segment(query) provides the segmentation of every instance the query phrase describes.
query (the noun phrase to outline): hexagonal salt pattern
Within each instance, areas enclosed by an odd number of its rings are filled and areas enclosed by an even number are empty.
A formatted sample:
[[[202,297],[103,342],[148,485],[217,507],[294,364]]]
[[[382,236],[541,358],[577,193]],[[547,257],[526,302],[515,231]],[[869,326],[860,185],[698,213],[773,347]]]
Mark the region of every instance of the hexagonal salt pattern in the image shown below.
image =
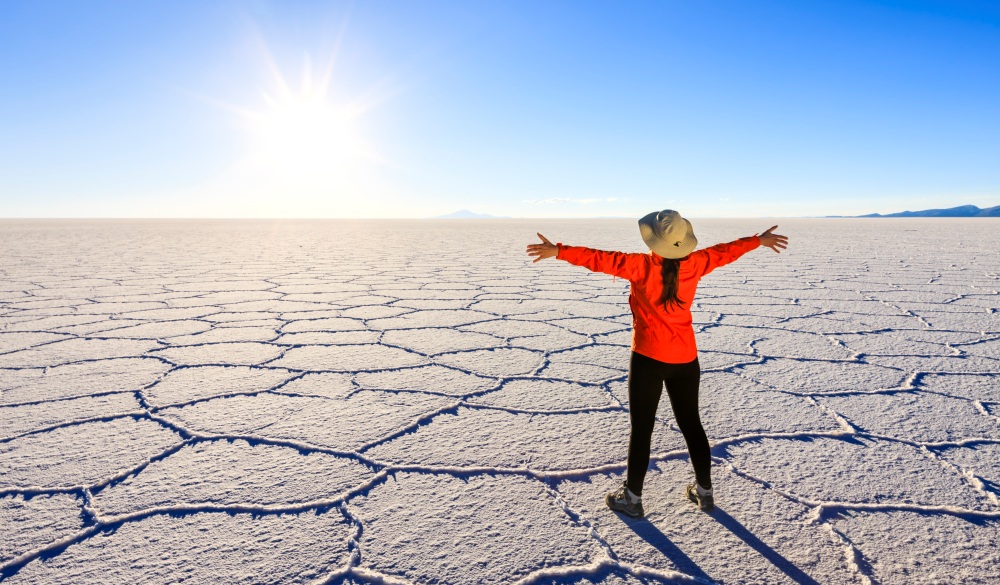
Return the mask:
[[[363,448],[370,443],[404,429],[422,417],[454,404],[453,400],[438,396],[414,393],[389,394],[367,391],[341,399],[305,396],[291,396],[274,393],[264,393],[252,396],[236,396],[210,400],[186,406],[165,408],[158,413],[169,421],[203,435],[222,436],[256,437],[292,441],[339,450],[353,451]]]
[[[280,385],[295,376],[286,370],[254,368],[243,366],[197,366],[173,369],[154,385],[144,390],[143,394],[149,403],[159,407],[186,403],[218,396],[262,392]]]
[[[275,583],[311,583],[346,564],[349,557],[349,543],[352,529],[338,510],[318,514],[313,511],[291,514],[257,515],[253,514],[201,513],[185,515],[158,515],[114,525],[60,550],[56,557],[34,559],[4,582],[15,584],[56,582],[71,583],[129,583],[174,582],[183,577],[184,582],[205,585],[224,583],[268,584]]]
[[[67,486],[92,485],[148,462],[150,458],[181,442],[181,438],[176,432],[145,418],[123,417],[104,422],[100,421],[69,425],[0,442],[0,491],[11,488],[56,488]]]
[[[905,443],[863,438],[846,437],[840,438],[764,439],[742,442],[727,449],[727,459],[737,470],[764,481],[785,493],[799,497],[810,502],[837,502],[937,506],[960,506],[972,509],[989,509],[994,507],[989,498],[964,481],[962,476],[935,461],[933,455]]]
[[[0,581],[15,583],[193,582],[328,583],[516,582],[545,583],[979,583],[992,579],[1000,511],[1000,320],[1000,255],[987,222],[921,221],[781,220],[793,243],[785,255],[756,252],[705,277],[692,309],[702,364],[701,414],[711,442],[717,510],[702,514],[682,494],[693,473],[666,396],[662,398],[643,498],[647,519],[628,520],[606,509],[602,498],[621,481],[629,434],[627,380],[631,333],[627,282],[551,260],[532,265],[522,251],[535,232],[600,249],[643,250],[632,221],[504,222],[76,222],[17,226],[17,237],[3,237],[0,285]],[[695,226],[705,245],[761,231],[758,223],[700,219]]]
[[[819,402],[835,410],[859,428],[869,433],[925,443],[955,442],[970,438],[982,438],[1000,440],[1000,421],[986,413],[972,401],[926,392],[907,392],[898,393],[829,397],[818,398]]]
[[[625,368],[608,368],[594,365],[572,362],[553,361],[539,371],[538,375],[549,379],[596,384],[603,384],[624,377],[626,372]]]
[[[486,349],[503,346],[503,340],[487,334],[444,328],[446,329],[424,329],[390,330],[383,335],[381,342],[389,345],[398,346],[429,355],[463,350]]]
[[[505,583],[524,578],[536,571],[559,566],[587,565],[603,555],[599,543],[588,535],[587,527],[567,516],[554,496],[541,481],[513,475],[476,475],[460,478],[447,474],[426,474],[396,473],[363,497],[350,500],[348,508],[366,528],[359,543],[362,553],[362,566],[412,582],[481,583]]]
[[[947,515],[933,518],[933,522],[924,514],[917,512],[890,511],[879,513],[852,512],[832,521],[833,526],[844,534],[854,548],[866,559],[870,559],[866,568],[876,582],[886,585],[899,585],[944,583],[959,585],[975,585],[996,581],[996,576],[992,569],[1000,565],[1000,523],[997,519],[965,518]]]
[[[1000,385],[1000,377],[997,373],[969,375],[965,374],[942,374],[931,373],[918,377],[916,386],[927,391],[969,400],[987,402],[1000,401],[997,390]]]
[[[67,339],[7,353],[0,354],[0,368],[42,368],[91,360],[142,355],[145,352],[158,346],[155,341],[139,340],[95,339],[81,338],[77,339]]]
[[[629,427],[628,415],[624,412],[587,412],[548,414],[513,413],[502,410],[461,408],[453,412],[444,413],[416,430],[365,451],[367,455],[377,460],[402,465],[410,464],[452,467],[456,466],[510,468],[526,468],[538,470],[563,470],[599,467],[619,463],[626,456]],[[683,440],[679,433],[666,428],[658,428],[651,445],[654,452],[684,449]]]
[[[141,406],[133,393],[116,393],[111,394],[73,398],[60,401],[58,409],[52,408],[53,404],[49,402],[12,406],[0,407],[0,417],[5,421],[0,430],[0,439],[11,438],[21,434],[40,430],[64,423],[109,417],[124,414],[143,414]]]
[[[379,370],[424,364],[427,360],[419,354],[402,349],[375,344],[365,344],[361,345],[341,345],[296,347],[288,350],[282,357],[270,365],[305,371],[329,371],[352,372],[366,370]]]
[[[4,530],[0,530],[0,563],[5,563],[14,559],[21,555],[72,535],[84,527],[84,520],[81,514],[83,501],[77,495],[56,493],[32,496],[12,495],[0,496],[0,516],[4,523]]]
[[[819,407],[810,399],[772,390],[729,372],[706,372],[702,375],[699,392],[699,403],[702,422],[708,435],[717,440],[749,435],[817,431],[837,431],[840,427],[836,418]],[[669,402],[665,392],[659,412],[662,417],[670,417]]]
[[[716,509],[711,515],[700,512],[685,497],[684,488],[693,475],[686,459],[659,462],[646,476],[643,492],[645,520],[636,520],[621,516],[607,509],[598,495],[614,490],[622,482],[622,476],[598,474],[560,482],[556,488],[574,512],[590,519],[595,532],[628,564],[681,573],[707,583],[844,583],[864,583],[845,557],[842,545],[834,540],[823,526],[808,522],[809,508],[790,501],[757,483],[717,468],[713,471],[713,488],[716,492]]]
[[[256,506],[266,510],[269,506],[300,504],[304,502],[329,500],[373,478],[374,471],[354,459],[333,456],[317,452],[305,453],[293,448],[262,444],[251,444],[243,440],[213,440],[189,444],[161,459],[155,460],[138,473],[115,483],[95,494],[94,505],[101,515],[118,516],[154,509],[168,509],[189,506]]]
[[[939,449],[937,451],[942,459],[958,466],[965,474],[973,476],[986,483],[990,488],[990,492],[994,494],[1000,489],[1000,442],[970,442],[969,444]]]
[[[774,358],[763,363],[741,366],[737,372],[753,381],[773,389],[800,394],[820,394],[844,392],[863,392],[902,387],[908,375],[904,370],[850,361],[837,362],[831,361],[809,361],[781,358]]]
[[[282,355],[283,349],[274,345],[263,343],[239,342],[226,342],[192,346],[182,346],[156,350],[150,354],[164,359],[174,364],[185,366],[210,365],[259,365],[275,359]]]
[[[107,359],[41,368],[17,369],[0,369],[0,404],[19,404],[38,403],[66,398],[117,392],[135,392],[155,382],[170,369],[169,365],[154,359],[123,358],[119,359]]]
[[[453,396],[465,396],[485,391],[498,386],[498,378],[491,378],[460,370],[439,365],[430,365],[410,368],[391,369],[377,372],[362,372],[355,374],[354,378],[361,387],[369,389],[409,391],[446,394]]]
[[[440,363],[456,367],[479,375],[498,377],[506,375],[524,375],[529,374],[539,368],[543,362],[543,353],[528,350],[509,348],[477,350],[447,354],[435,358]]]
[[[64,339],[66,336],[57,333],[39,332],[0,332],[0,354],[8,353],[42,345],[48,342],[52,342]]]
[[[605,389],[599,386],[531,378],[521,378],[507,381],[499,390],[471,398],[470,403],[524,411],[573,411],[583,408],[614,408],[620,406],[613,396]]]

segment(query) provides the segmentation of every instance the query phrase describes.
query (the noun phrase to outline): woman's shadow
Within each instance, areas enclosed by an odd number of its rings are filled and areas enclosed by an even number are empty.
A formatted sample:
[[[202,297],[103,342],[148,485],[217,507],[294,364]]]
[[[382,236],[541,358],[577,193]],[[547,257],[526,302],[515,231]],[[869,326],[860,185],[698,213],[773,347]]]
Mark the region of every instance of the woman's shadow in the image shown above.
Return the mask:
[[[800,585],[819,585],[819,582],[808,575],[756,536],[737,520],[717,506],[709,515],[782,572],[794,582]],[[664,555],[678,570],[704,582],[713,583],[717,581],[709,575],[692,559],[671,541],[662,531],[649,521],[643,520],[626,520],[618,515],[620,520],[648,543]]]

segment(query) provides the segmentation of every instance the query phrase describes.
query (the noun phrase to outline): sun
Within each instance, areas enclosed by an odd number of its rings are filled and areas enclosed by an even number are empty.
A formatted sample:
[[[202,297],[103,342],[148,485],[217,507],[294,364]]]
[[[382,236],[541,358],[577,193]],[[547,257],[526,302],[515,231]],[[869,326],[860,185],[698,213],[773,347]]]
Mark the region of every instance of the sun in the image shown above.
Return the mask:
[[[348,168],[364,161],[375,161],[379,159],[364,139],[357,125],[357,115],[352,113],[348,107],[333,103],[320,92],[289,93],[276,97],[266,97],[267,107],[248,116],[247,126],[248,134],[247,156],[256,168],[298,182],[315,180],[345,172]]]
[[[222,209],[217,213],[264,217],[371,216],[403,196],[389,179],[393,167],[369,139],[366,130],[378,109],[400,94],[400,86],[394,74],[376,77],[371,85],[360,86],[348,79],[335,79],[336,50],[316,67],[307,54],[296,72],[279,67],[268,46],[258,38],[260,60],[256,62],[258,84],[247,88],[245,98],[236,103],[201,97],[234,116],[239,134],[238,150],[227,166],[190,191],[202,206]]]
[[[314,67],[310,56],[305,56],[297,75],[290,74],[279,66],[267,44],[258,38],[260,60],[258,64],[261,80],[254,106],[220,104],[241,118],[244,132],[243,153],[235,165],[240,171],[264,182],[299,187],[307,186],[320,187],[341,184],[346,176],[354,174],[362,167],[370,167],[386,162],[366,139],[362,126],[365,117],[392,94],[391,83],[382,82],[363,91],[351,92],[345,85],[336,83],[334,72],[337,59],[336,51],[323,61],[323,66]]]

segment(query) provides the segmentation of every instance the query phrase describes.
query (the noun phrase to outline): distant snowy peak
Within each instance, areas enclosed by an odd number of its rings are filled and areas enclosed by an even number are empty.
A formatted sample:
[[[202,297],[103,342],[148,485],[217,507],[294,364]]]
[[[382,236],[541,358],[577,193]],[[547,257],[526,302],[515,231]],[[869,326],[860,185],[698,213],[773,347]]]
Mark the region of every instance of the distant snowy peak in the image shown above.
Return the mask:
[[[965,205],[956,207],[944,209],[932,209],[920,211],[905,211],[897,213],[887,214],[879,214],[877,213],[859,216],[864,218],[895,217],[1000,217],[1000,206],[996,206],[984,209],[973,205]]]
[[[452,213],[444,215],[432,217],[431,219],[498,219],[502,217],[485,214],[480,214],[464,209]]]

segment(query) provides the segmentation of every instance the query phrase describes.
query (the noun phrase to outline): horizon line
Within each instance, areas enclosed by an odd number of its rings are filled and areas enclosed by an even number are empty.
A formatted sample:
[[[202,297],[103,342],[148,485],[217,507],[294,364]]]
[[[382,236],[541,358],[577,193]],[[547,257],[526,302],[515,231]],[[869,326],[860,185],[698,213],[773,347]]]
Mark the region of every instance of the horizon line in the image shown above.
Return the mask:
[[[473,222],[519,220],[638,220],[630,216],[557,217],[531,216],[501,216],[481,218],[404,217],[137,217],[0,217],[0,221],[83,221],[87,220],[98,221],[426,221],[457,222],[464,221]],[[691,215],[689,219],[724,219],[729,220],[754,219],[995,219],[997,216],[910,216],[894,217],[874,215],[855,216],[840,215],[808,216],[782,216],[772,215],[750,216],[705,216]]]

